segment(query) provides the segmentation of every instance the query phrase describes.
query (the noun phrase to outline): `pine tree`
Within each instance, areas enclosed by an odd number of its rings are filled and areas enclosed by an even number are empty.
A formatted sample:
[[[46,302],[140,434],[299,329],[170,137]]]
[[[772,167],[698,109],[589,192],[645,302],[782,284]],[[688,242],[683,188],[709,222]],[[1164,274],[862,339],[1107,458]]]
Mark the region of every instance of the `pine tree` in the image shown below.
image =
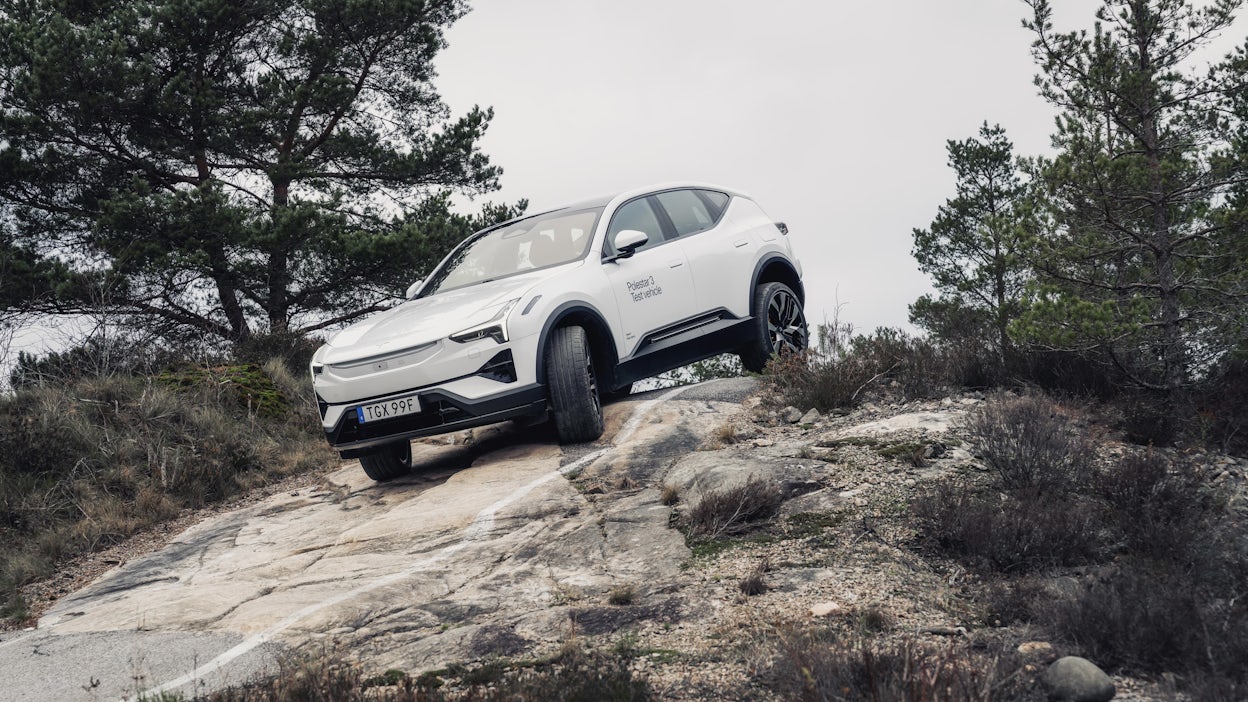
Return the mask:
[[[1034,16],[1023,24],[1035,33],[1033,52],[1042,70],[1036,81],[1042,95],[1062,111],[1053,143],[1058,155],[1037,162],[1035,174],[1045,193],[1048,235],[1036,238],[1032,259],[1040,278],[1033,302],[1015,329],[1030,339],[1054,348],[1094,350],[1107,356],[1137,386],[1160,392],[1168,407],[1213,362],[1233,346],[1243,315],[1244,270],[1236,265],[1234,231],[1214,212],[1235,181],[1215,156],[1226,143],[1230,123],[1223,117],[1228,97],[1244,90],[1242,75],[1197,70],[1192,55],[1230,25],[1240,0],[1216,0],[1198,9],[1183,0],[1103,0],[1093,32],[1055,33],[1048,0],[1028,0]]]
[[[298,332],[321,328],[381,308],[480,221],[451,212],[447,193],[479,194],[496,188],[499,171],[477,147],[492,112],[477,108],[454,120],[432,86],[434,55],[444,46],[443,31],[466,11],[463,0],[109,0],[87,3],[64,0],[14,0],[0,16],[0,198],[15,212],[16,242],[54,252],[82,276],[108,279],[109,305],[175,331],[239,341],[257,332]],[[512,215],[516,207],[490,210],[487,216]],[[61,297],[61,311],[74,309],[73,297]]]
[[[913,229],[913,254],[922,270],[931,276],[940,294],[938,300],[925,295],[911,306],[911,320],[946,340],[956,340],[957,336],[988,334],[1001,366],[1012,353],[1008,328],[1019,313],[1027,271],[1020,253],[1029,221],[1026,187],[1013,154],[1013,147],[1000,126],[983,123],[977,137],[947,142],[950,166],[956,174],[956,195],[941,206],[929,229]]]

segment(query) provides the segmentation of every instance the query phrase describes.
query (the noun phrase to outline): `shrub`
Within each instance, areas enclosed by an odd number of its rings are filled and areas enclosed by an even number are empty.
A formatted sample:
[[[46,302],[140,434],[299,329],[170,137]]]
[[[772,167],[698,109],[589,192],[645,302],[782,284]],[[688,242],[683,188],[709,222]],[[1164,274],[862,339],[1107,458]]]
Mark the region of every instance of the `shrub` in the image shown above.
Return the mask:
[[[905,398],[910,399],[933,397],[946,394],[950,387],[960,384],[953,377],[962,375],[949,366],[954,357],[947,354],[945,349],[924,338],[912,337],[899,330],[891,328],[878,328],[873,334],[854,337],[850,343],[851,354],[864,359],[867,366],[872,368],[891,384],[895,384]]]
[[[1025,395],[1017,398],[1002,394],[992,398],[968,418],[966,428],[985,462],[995,473],[1002,486],[1007,490],[1032,489],[1049,494],[1059,494],[1075,488],[1086,478],[1094,457],[1092,445],[1085,433],[1079,430],[1064,415],[1060,406],[1052,400],[1041,395]]]
[[[1047,392],[1066,393],[1105,400],[1115,398],[1128,383],[1122,372],[1115,367],[1111,359],[1104,354],[1093,351],[1071,351],[1032,349],[1025,352],[1020,363],[1023,377]]]
[[[1013,654],[1003,651],[994,656],[978,653],[965,644],[955,644],[940,648],[925,647],[912,639],[883,643],[860,638],[844,638],[829,630],[813,630],[788,627],[780,631],[766,683],[784,699],[822,702],[828,700],[876,700],[928,702],[1003,699],[1020,699],[1028,684],[1009,673],[1021,666]]]
[[[978,490],[971,486],[947,481],[914,498],[912,505],[913,512],[920,521],[922,538],[927,543],[974,566],[1009,573],[1033,572],[1057,566],[1074,566],[1096,562],[1104,548],[1100,534],[1099,510],[1086,499],[1055,500],[1037,492],[1024,492],[1014,495]]]
[[[971,347],[940,344],[890,328],[881,328],[868,335],[854,335],[851,325],[834,322],[819,325],[816,346],[803,354],[789,355],[771,359],[765,374],[768,388],[780,404],[797,406],[804,409],[814,407],[823,411],[856,406],[871,389],[886,388],[910,399],[935,397],[947,393],[950,387],[981,386],[991,373]]]
[[[862,401],[862,393],[878,374],[877,370],[868,364],[866,359],[851,356],[835,359],[824,359],[807,352],[800,354],[790,354],[775,358],[768,363],[765,373],[766,392],[779,404],[796,406],[804,409],[815,408],[825,413],[835,409],[853,407]]]
[[[1248,342],[1243,349],[1214,368],[1202,386],[1195,389],[1197,400],[1191,416],[1196,418],[1188,432],[1202,441],[1214,444],[1228,452],[1243,456],[1248,454]]]
[[[1248,658],[1248,608],[1229,591],[1230,599],[1211,598],[1186,575],[1136,567],[1123,567],[1110,578],[1076,593],[1044,602],[1038,608],[1047,627],[1101,665],[1156,673],[1173,672],[1228,679],[1242,686],[1248,682],[1248,672],[1242,665]]]
[[[1175,465],[1160,452],[1150,451],[1127,453],[1116,463],[1096,473],[1093,485],[1094,494],[1106,502],[1108,519],[1121,539],[1122,552],[1135,556],[1186,566],[1205,558],[1198,552],[1204,534],[1211,528],[1217,504],[1215,497],[1202,482],[1193,465],[1185,460]]]
[[[743,483],[726,489],[704,493],[682,518],[692,535],[713,539],[726,534],[738,533],[749,528],[750,523],[769,518],[776,514],[783,500],[780,489],[775,482],[755,475]]]
[[[1132,443],[1144,446],[1170,446],[1179,434],[1179,424],[1176,411],[1171,400],[1159,395],[1141,391],[1125,392],[1112,402],[1121,412],[1120,426],[1126,440]]]

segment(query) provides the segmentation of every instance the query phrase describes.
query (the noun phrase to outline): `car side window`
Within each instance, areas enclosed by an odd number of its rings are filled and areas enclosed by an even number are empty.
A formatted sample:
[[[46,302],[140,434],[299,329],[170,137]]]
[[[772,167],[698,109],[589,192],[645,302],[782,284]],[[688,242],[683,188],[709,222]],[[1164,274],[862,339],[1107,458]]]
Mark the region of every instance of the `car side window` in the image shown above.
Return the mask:
[[[708,190],[697,190],[696,193],[707,207],[710,214],[714,220],[718,221],[726,208],[730,198],[727,194],[720,192]]]
[[[706,230],[714,227],[723,211],[727,201],[727,195],[710,191],[676,190],[657,194],[656,197],[674,226],[678,236],[685,236]]]
[[[604,250],[604,255],[613,255],[618,252],[614,245],[615,239],[619,232],[626,230],[635,230],[645,232],[648,236],[647,243],[637,249],[639,251],[651,248],[663,242],[664,238],[661,225],[648,197],[643,197],[627,203],[618,209],[612,219],[608,229]]]

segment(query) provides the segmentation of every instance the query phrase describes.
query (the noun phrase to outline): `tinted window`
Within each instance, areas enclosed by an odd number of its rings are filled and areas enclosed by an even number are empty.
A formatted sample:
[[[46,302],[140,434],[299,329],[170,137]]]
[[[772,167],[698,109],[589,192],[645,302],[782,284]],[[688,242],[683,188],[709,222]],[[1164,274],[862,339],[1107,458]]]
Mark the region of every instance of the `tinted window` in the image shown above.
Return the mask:
[[[708,210],[714,220],[718,220],[723,213],[728,203],[730,198],[727,194],[719,192],[706,190],[695,191],[708,208]]]
[[[652,247],[662,242],[664,238],[660,224],[651,206],[648,198],[641,198],[627,203],[617,211],[611,222],[606,239],[606,253],[611,254],[617,253],[614,247],[615,236],[621,231],[628,230],[642,231],[647,234],[649,238],[645,245],[636,250],[642,250]]]
[[[713,226],[714,220],[703,201],[693,190],[679,190],[659,193],[656,197],[671,220],[678,235],[682,236],[707,229]]]

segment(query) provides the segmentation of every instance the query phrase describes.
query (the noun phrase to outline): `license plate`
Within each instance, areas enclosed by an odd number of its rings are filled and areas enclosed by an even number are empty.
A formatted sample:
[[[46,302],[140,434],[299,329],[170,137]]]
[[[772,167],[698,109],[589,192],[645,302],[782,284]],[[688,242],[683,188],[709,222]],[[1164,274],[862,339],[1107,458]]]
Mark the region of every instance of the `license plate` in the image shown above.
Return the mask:
[[[358,422],[363,423],[418,413],[421,411],[419,399],[416,395],[367,405],[363,405],[356,408]]]

